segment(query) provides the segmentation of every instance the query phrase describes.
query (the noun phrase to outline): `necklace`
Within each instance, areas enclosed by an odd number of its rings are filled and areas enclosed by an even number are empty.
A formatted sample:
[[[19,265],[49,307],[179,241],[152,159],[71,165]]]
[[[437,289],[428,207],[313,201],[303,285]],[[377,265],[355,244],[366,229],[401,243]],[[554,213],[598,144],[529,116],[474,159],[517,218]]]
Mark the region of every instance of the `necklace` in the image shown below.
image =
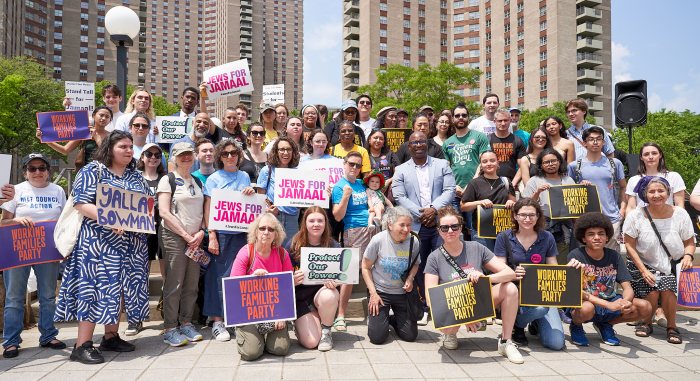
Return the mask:
[[[501,179],[499,178],[495,179],[492,181],[491,181],[485,177],[484,178],[489,185],[490,185],[490,189],[493,190],[495,185],[497,184],[495,183]]]

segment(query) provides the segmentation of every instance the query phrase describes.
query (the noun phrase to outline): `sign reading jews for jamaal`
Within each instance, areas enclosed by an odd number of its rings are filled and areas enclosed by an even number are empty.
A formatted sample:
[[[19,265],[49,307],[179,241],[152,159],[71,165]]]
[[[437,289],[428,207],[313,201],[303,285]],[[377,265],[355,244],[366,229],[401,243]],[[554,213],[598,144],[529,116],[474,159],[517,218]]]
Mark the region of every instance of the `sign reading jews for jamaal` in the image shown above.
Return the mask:
[[[296,319],[296,309],[294,283],[292,272],[271,273],[264,276],[247,276],[223,278],[222,283],[224,306],[224,318],[226,326],[234,326]]]
[[[477,283],[472,283],[467,279],[458,280],[442,284],[428,289],[430,301],[430,307],[435,329],[452,327],[474,322],[495,316],[494,303],[493,305],[491,284],[488,277],[481,277]]]
[[[87,110],[90,114],[94,111],[95,105],[95,98],[94,83],[90,82],[81,82],[65,81],[65,96],[70,104],[66,108],[67,111]]]
[[[203,74],[204,82],[206,82],[207,92],[209,100],[215,100],[219,98],[242,93],[251,93],[254,89],[251,75],[247,59],[243,59],[212,68],[204,71]]]
[[[116,229],[122,229],[126,231],[155,234],[154,211],[155,198],[151,196],[103,184],[98,184],[96,204],[97,208],[97,221],[99,225]]]
[[[596,186],[594,185],[561,185],[557,186],[553,186],[549,188],[550,207],[550,214],[552,219],[560,219],[577,218],[586,213],[591,212],[601,212],[601,206]]]
[[[0,259],[0,271],[9,269],[19,267],[63,260],[64,258],[55,247],[53,238],[55,225],[56,221],[46,221],[42,222],[35,222],[33,226],[24,226],[17,224],[0,227]]]
[[[332,187],[344,176],[343,159],[333,157],[331,158],[320,160],[307,160],[299,164],[298,169],[308,169],[322,171],[327,173],[329,185]]]
[[[328,281],[332,280],[339,284],[358,284],[359,280],[359,265],[360,259],[359,248],[333,248],[311,247],[302,247],[300,254],[301,263],[300,268],[304,273],[304,280],[303,284],[310,285],[316,285],[323,284]]]
[[[525,275],[520,281],[520,305],[525,306],[572,307],[581,307],[582,299],[582,270],[563,265],[521,264],[525,269]]]
[[[250,225],[260,214],[267,210],[266,200],[266,196],[262,194],[244,195],[239,191],[224,189],[214,189],[211,195],[208,225],[209,230],[221,231],[240,232],[247,232]]]
[[[680,271],[680,262],[677,266],[677,287],[678,293],[677,304],[687,308],[700,309],[700,266],[695,266],[685,271]]]
[[[497,234],[513,227],[513,224],[511,218],[511,209],[506,209],[504,205],[493,205],[492,208],[484,208],[478,205],[477,212],[477,235],[481,238],[487,238],[496,239]]]
[[[89,120],[88,111],[57,111],[53,112],[42,112],[36,114],[38,126],[41,132],[41,142],[43,143],[90,139]]]
[[[394,152],[397,152],[400,146],[409,139],[412,129],[408,128],[383,128],[382,130],[385,132],[387,141],[386,141],[385,145]]]
[[[275,168],[274,195],[274,206],[280,206],[303,207],[318,206],[324,208],[329,208],[329,196],[326,190],[328,185],[328,175],[322,171],[285,168]]]
[[[156,116],[156,125],[159,132],[156,138],[156,143],[174,143],[192,132],[193,128],[193,119],[188,117],[166,116]]]

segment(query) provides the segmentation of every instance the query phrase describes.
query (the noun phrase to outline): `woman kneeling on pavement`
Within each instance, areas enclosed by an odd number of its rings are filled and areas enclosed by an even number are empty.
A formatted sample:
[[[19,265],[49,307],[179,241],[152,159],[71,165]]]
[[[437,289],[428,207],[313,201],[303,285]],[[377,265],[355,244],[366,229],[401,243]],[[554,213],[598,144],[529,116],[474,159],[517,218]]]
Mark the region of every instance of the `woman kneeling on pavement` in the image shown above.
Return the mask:
[[[410,260],[419,256],[419,240],[411,235],[412,216],[408,210],[402,207],[396,207],[387,209],[384,219],[384,230],[372,237],[364,253],[362,264],[362,275],[369,291],[368,312],[368,334],[370,342],[374,344],[383,344],[389,336],[389,327],[392,326],[400,339],[411,342],[417,338],[417,327],[416,318],[411,315],[405,294],[411,291],[414,286],[413,282],[418,269],[420,258],[416,259],[405,280],[401,278],[408,268]],[[390,309],[394,312],[392,317],[389,313]]]
[[[557,252],[556,243],[552,233],[545,230],[545,219],[538,202],[528,198],[522,198],[515,203],[510,217],[514,227],[498,234],[494,252],[498,259],[515,270],[517,281],[528,275],[521,264],[537,264],[541,263],[557,265]],[[524,346],[529,343],[524,330],[529,323],[529,330],[531,334],[538,334],[544,347],[554,350],[561,350],[565,345],[563,326],[557,308],[541,307],[520,307],[515,322],[513,329],[512,339],[516,344]]]
[[[281,245],[285,237],[285,233],[282,225],[272,213],[267,212],[262,214],[250,225],[248,233],[248,244],[242,247],[237,254],[233,264],[230,277],[250,275],[261,276],[271,273],[292,271],[293,267],[288,253]],[[265,351],[271,354],[279,356],[286,356],[290,346],[290,339],[286,321],[276,321],[271,324],[267,323],[244,325],[236,328],[236,338],[238,351],[244,361],[252,361],[261,357]],[[295,278],[295,285],[301,282]]]
[[[429,255],[425,269],[425,285],[426,289],[445,283],[460,279],[468,279],[473,283],[477,283],[487,270],[492,273],[488,278],[492,285],[492,294],[494,306],[501,309],[502,327],[502,332],[498,341],[498,352],[512,362],[519,364],[524,362],[522,356],[513,342],[511,337],[518,309],[518,288],[511,282],[516,279],[515,273],[503,262],[495,258],[494,254],[483,245],[477,242],[470,241],[466,242],[461,239],[461,232],[464,222],[462,216],[451,206],[441,208],[438,212],[438,230],[444,244]],[[460,327],[458,326],[439,330],[444,334],[443,347],[452,350],[457,349],[459,344],[456,335]],[[465,324],[466,329],[471,332],[477,332],[481,326],[482,322]]]
[[[326,281],[323,285],[303,285],[304,273],[300,270],[301,258],[301,249],[305,247],[312,248],[339,248],[339,244],[331,238],[330,227],[325,210],[317,206],[312,206],[306,210],[301,221],[300,230],[291,241],[289,252],[295,272],[295,279],[297,284],[295,291],[297,319],[294,326],[299,343],[304,347],[310,349],[318,347],[318,351],[329,351],[333,346],[331,330],[339,302],[339,293],[333,280]]]

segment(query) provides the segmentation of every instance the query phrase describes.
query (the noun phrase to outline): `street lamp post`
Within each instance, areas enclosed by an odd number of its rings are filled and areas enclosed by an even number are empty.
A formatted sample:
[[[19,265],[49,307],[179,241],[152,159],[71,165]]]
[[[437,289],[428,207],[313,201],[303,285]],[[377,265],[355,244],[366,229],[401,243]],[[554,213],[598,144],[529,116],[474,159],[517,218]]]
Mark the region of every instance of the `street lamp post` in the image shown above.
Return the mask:
[[[124,110],[127,94],[126,95],[127,77],[127,50],[129,46],[133,46],[133,40],[137,37],[140,30],[140,21],[138,15],[130,8],[123,6],[117,6],[110,9],[105,16],[105,27],[110,35],[110,40],[116,45],[117,53],[117,85],[123,93],[122,99],[120,105],[120,110]]]

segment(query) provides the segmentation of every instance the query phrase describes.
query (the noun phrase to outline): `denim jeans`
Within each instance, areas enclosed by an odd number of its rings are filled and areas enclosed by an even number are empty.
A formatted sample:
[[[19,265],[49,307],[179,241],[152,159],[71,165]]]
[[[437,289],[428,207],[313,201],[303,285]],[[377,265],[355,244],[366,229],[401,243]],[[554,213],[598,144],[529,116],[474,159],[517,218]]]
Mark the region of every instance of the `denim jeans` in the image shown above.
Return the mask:
[[[245,233],[218,233],[219,251],[219,255],[212,255],[205,275],[204,284],[204,301],[202,314],[210,317],[215,316],[220,317],[224,317],[223,306],[223,295],[221,278],[229,277],[233,263],[240,249],[247,244],[247,237]]]
[[[54,324],[53,319],[56,307],[56,289],[60,262],[50,262],[31,266],[27,266],[4,270],[3,274],[6,291],[6,299],[4,311],[3,347],[18,346],[22,341],[20,335],[23,329],[24,307],[27,289],[27,283],[31,268],[33,268],[37,279],[38,294],[40,303],[39,318],[40,344],[48,343],[56,338],[58,331]]]
[[[429,311],[426,301],[424,283],[424,270],[427,263],[427,260],[430,253],[438,248],[443,243],[442,238],[439,236],[437,227],[429,228],[421,226],[418,233],[420,245],[419,249],[420,261],[419,268],[415,278],[416,280],[416,284],[419,288],[419,293],[424,303],[424,311]]]
[[[282,247],[288,247],[288,244],[294,236],[299,230],[299,211],[295,214],[287,214],[279,211],[277,218],[282,225],[286,234],[286,236],[282,244]]]
[[[529,323],[536,321],[538,327],[540,340],[544,347],[554,350],[561,350],[564,346],[564,335],[563,326],[557,308],[539,307],[520,307],[516,319],[515,326],[523,328]]]
[[[477,228],[472,226],[471,231],[472,241],[474,241],[480,243],[486,247],[492,252],[494,251],[495,243],[496,239],[482,238],[478,237],[477,232]]]

